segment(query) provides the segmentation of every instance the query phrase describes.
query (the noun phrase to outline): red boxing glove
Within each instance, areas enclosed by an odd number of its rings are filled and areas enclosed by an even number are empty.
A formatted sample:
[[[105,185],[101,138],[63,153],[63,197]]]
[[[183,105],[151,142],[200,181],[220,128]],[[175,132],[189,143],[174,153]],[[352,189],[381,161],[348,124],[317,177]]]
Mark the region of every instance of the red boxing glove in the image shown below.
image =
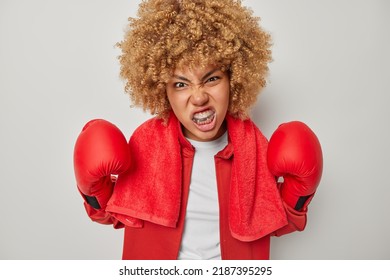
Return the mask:
[[[113,176],[122,173],[128,169],[130,164],[130,156],[128,144],[123,134],[116,126],[105,120],[97,119],[89,122],[85,125],[75,144],[74,153],[74,170],[78,188],[87,203],[95,209],[104,209],[113,191],[114,183]]]
[[[282,199],[290,206],[296,210],[303,210],[305,211],[319,184],[321,178],[323,166],[322,150],[318,139],[311,129],[302,122],[295,121],[280,125],[270,138],[267,155],[268,166],[272,174],[277,177],[283,177],[283,183],[280,184],[280,188]]]

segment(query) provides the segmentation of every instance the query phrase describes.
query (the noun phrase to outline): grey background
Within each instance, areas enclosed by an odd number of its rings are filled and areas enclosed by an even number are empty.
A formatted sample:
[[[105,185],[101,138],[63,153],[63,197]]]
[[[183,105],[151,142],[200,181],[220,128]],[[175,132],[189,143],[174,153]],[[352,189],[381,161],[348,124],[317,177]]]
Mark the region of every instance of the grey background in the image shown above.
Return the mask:
[[[116,124],[129,137],[134,129],[150,116],[138,109],[130,109],[130,102],[123,90],[123,81],[119,80],[118,50],[113,45],[122,39],[128,16],[134,16],[140,1],[66,0],[0,0],[0,207],[1,211],[0,232],[0,259],[121,259],[123,231],[91,222],[84,211],[81,198],[76,190],[72,162],[74,142],[84,123],[93,118],[104,118]],[[389,209],[390,187],[388,181],[390,147],[389,119],[390,43],[390,3],[384,0],[363,1],[341,0],[320,1],[298,0],[258,1],[248,0],[243,2],[262,18],[262,25],[273,35],[273,62],[270,67],[269,83],[253,110],[253,118],[268,138],[279,123],[294,120],[304,121],[315,131],[322,144],[324,156],[324,170],[322,182],[309,209],[308,226],[304,232],[272,239],[271,259],[390,259],[390,228]]]

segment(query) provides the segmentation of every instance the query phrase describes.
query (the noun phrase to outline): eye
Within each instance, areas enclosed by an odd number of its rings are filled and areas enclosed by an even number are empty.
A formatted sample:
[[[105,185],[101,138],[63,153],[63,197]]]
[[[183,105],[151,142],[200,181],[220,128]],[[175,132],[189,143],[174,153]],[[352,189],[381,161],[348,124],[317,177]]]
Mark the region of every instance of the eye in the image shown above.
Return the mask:
[[[220,80],[220,77],[216,76],[212,76],[214,77],[209,77],[211,78],[207,79],[206,83],[216,82],[216,81]]]
[[[174,87],[177,88],[182,88],[186,86],[186,84],[182,82],[176,82],[175,84],[174,82]]]

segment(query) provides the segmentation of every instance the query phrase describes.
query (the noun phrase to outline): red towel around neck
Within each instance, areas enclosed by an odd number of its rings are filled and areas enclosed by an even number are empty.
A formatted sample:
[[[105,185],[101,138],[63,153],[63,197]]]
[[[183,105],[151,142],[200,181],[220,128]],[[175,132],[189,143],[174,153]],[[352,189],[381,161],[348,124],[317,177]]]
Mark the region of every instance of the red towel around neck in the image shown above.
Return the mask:
[[[182,189],[182,168],[181,149],[179,139],[181,128],[180,124],[173,112],[165,125],[161,119],[154,118],[146,122],[135,130],[129,142],[130,151],[132,156],[132,163],[130,169],[125,173],[119,176],[112,196],[107,206],[106,210],[127,226],[142,227],[142,220],[148,221],[168,227],[175,227],[179,217]],[[275,179],[269,171],[266,162],[267,141],[260,131],[250,119],[244,121],[228,116],[226,117],[229,139],[234,148],[229,208],[229,222],[232,236],[243,241],[252,241],[271,233],[287,224],[286,214],[276,184]]]

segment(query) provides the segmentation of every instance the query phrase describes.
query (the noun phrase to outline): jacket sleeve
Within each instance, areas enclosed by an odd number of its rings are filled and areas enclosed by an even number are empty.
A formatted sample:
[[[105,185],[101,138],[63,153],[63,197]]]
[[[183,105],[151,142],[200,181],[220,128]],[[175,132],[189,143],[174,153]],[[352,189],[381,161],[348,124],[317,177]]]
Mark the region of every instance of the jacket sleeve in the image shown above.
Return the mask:
[[[92,206],[85,202],[84,201],[84,206],[88,215],[92,221],[102,224],[108,225],[112,224],[115,229],[123,228],[124,224],[122,223],[114,217],[109,213],[104,210],[106,209],[96,209],[92,207]]]
[[[82,193],[78,187],[78,190],[84,201],[84,207],[90,219],[95,222],[106,225],[108,225],[112,224],[114,228],[118,229],[124,227],[124,224],[114,217],[108,212],[107,212],[105,208],[106,207],[102,208],[94,197],[87,196]],[[116,177],[112,178],[111,179],[115,182],[116,181]]]
[[[288,223],[287,225],[275,231],[272,235],[276,236],[280,236],[296,231],[302,231],[305,229],[307,221],[307,207],[305,207],[300,211],[295,210],[284,202],[283,203],[284,207],[287,215]]]

